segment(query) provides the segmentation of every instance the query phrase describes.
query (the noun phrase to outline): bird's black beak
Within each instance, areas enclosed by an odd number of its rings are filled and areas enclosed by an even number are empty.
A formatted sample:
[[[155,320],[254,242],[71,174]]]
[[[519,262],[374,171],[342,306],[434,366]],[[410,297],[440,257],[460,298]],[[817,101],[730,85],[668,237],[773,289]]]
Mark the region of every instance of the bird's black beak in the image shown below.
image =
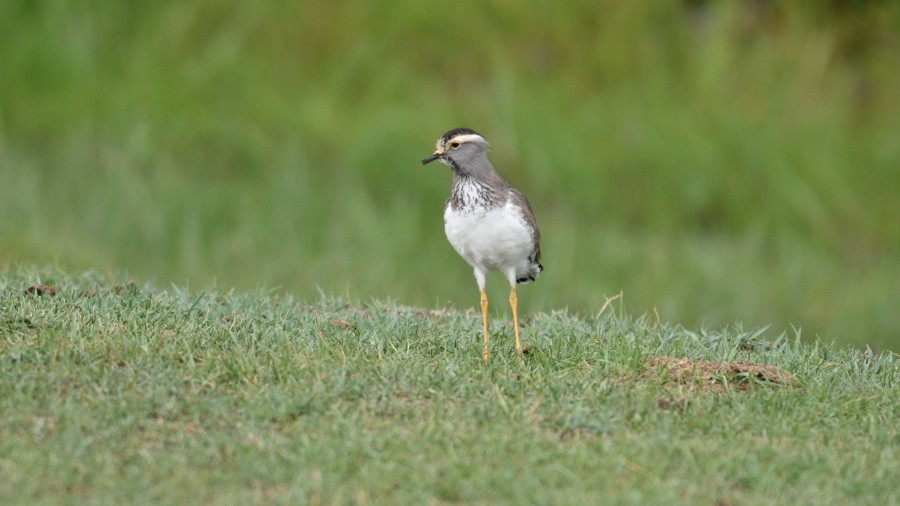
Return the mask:
[[[425,165],[431,162],[440,158],[443,153],[439,151],[436,152],[430,156],[422,160],[422,164]]]

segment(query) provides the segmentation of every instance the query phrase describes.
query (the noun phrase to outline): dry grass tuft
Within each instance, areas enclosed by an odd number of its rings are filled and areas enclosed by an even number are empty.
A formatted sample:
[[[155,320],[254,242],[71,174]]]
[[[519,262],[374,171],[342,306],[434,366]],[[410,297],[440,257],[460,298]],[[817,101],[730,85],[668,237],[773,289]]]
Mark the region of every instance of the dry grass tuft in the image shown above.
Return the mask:
[[[699,361],[686,358],[660,356],[651,358],[645,362],[644,376],[652,375],[663,379],[665,384],[675,384],[687,386],[690,390],[720,393],[730,390],[746,391],[755,386],[794,386],[798,381],[789,373],[772,366],[753,364],[742,362],[723,362]]]

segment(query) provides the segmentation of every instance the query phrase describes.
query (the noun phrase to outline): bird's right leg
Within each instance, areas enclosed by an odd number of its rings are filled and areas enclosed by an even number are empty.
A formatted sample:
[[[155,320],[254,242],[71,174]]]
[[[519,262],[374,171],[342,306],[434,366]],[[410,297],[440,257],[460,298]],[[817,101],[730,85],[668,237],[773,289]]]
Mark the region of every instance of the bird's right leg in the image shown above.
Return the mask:
[[[480,299],[482,316],[483,330],[483,339],[484,345],[483,358],[485,361],[489,360],[490,356],[488,341],[488,320],[487,316],[488,300],[485,290],[481,288],[480,293]]]
[[[488,298],[485,289],[486,281],[485,272],[475,268],[474,273],[480,292],[480,302],[482,315],[483,333],[483,340],[484,346],[483,357],[484,361],[488,361],[490,357],[490,354],[488,342],[488,316],[487,312],[488,308]]]

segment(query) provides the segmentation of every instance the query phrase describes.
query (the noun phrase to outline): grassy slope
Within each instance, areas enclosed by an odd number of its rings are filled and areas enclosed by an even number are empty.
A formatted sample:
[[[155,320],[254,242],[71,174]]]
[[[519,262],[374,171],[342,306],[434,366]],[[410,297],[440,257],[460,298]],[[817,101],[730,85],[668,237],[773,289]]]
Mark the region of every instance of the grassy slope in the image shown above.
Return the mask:
[[[523,304],[533,309],[596,312],[606,296],[623,291],[628,305],[691,326],[721,326],[740,319],[753,326],[803,327],[803,335],[896,350],[900,271],[898,110],[897,3],[874,3],[844,12],[771,3],[583,2],[568,6],[471,2],[446,10],[415,2],[267,3],[209,0],[133,4],[107,0],[90,3],[7,1],[0,8],[0,259],[134,274],[144,279],[198,286],[279,287],[305,298],[348,291],[358,299],[391,297],[410,305],[474,304],[476,296],[468,267],[457,258],[441,234],[440,208],[449,186],[447,171],[417,165],[439,133],[453,126],[473,126],[491,139],[495,164],[531,198],[543,230],[547,271],[540,288],[523,293]]]
[[[734,329],[703,333],[626,315],[612,307],[598,317],[577,318],[564,313],[531,314],[523,334],[534,350],[521,361],[511,355],[508,323],[492,321],[494,359],[486,366],[480,359],[477,315],[448,310],[422,310],[386,303],[359,304],[333,299],[310,303],[266,293],[200,292],[121,285],[100,276],[10,269],[0,276],[0,500],[3,504],[66,503],[347,503],[366,504],[437,503],[517,503],[753,504],[885,504],[898,502],[900,371],[895,355],[866,353]],[[706,392],[703,379],[691,384],[666,383],[667,371],[642,365],[655,356],[768,364],[795,375],[796,386],[754,385],[744,392],[733,383]],[[41,280],[57,288],[56,296],[26,296],[22,290]]]

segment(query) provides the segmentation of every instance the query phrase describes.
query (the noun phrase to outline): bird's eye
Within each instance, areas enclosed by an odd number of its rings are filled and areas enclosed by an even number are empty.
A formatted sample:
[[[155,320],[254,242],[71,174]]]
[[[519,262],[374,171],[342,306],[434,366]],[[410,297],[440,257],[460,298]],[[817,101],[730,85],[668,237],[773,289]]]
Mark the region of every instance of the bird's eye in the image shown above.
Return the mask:
[[[451,148],[458,148],[460,145],[460,143],[455,141],[450,144]]]

